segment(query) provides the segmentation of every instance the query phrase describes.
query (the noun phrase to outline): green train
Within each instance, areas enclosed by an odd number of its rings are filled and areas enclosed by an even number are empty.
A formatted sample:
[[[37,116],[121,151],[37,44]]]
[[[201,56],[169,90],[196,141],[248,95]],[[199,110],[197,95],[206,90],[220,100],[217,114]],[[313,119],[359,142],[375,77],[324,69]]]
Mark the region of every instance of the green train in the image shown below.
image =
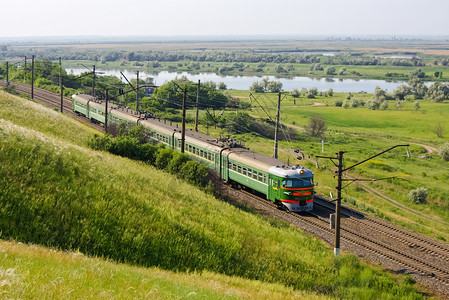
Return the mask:
[[[293,212],[309,211],[313,210],[314,189],[313,172],[301,166],[288,164],[280,160],[252,151],[233,140],[218,139],[192,130],[186,130],[185,137],[185,153],[195,160],[205,164],[210,168],[215,170],[222,179],[234,185],[240,185],[264,195],[267,199],[276,203]],[[181,145],[181,128],[156,118],[142,117],[135,112],[125,108],[112,105],[108,108],[107,117],[105,111],[105,104],[97,101],[92,96],[81,94],[72,95],[74,112],[96,122],[104,124],[107,118],[108,125],[123,123],[130,125],[142,125],[146,133],[154,144],[161,143],[180,152]]]

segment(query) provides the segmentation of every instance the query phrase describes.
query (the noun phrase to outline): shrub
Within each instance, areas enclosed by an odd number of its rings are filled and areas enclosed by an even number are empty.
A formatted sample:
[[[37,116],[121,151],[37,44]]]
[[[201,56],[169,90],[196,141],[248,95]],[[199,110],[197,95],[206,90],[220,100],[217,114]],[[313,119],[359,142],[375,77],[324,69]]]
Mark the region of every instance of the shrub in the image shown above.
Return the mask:
[[[428,190],[425,188],[421,188],[423,187],[412,190],[411,190],[408,195],[409,200],[416,204],[422,204],[426,203],[426,201],[428,194]]]
[[[344,102],[340,99],[337,100],[336,99],[334,103],[336,107],[342,107],[343,103]]]
[[[449,143],[445,143],[440,149],[440,155],[445,161],[449,161]]]

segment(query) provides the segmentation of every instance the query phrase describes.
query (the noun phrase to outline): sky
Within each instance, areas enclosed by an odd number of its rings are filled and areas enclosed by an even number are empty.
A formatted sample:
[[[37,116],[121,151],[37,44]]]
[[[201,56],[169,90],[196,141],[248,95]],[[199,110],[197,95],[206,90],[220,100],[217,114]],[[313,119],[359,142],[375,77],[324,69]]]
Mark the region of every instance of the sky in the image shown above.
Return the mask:
[[[317,35],[340,36],[394,35],[399,36],[449,36],[449,0],[279,0],[148,0],[119,1],[113,0],[24,0],[18,1],[6,0],[2,5],[2,14],[0,18],[0,37],[71,36],[169,36],[192,35],[196,36],[207,35]]]

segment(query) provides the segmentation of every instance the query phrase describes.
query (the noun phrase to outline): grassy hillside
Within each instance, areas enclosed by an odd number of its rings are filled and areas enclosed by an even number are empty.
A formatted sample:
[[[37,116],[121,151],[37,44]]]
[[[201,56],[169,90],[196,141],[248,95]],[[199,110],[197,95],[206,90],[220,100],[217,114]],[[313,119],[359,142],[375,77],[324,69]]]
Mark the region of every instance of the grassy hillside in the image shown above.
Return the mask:
[[[57,251],[34,245],[25,245],[20,243],[0,241],[0,283],[0,294],[9,299],[129,299],[133,298],[146,299],[169,299],[178,298],[201,299],[295,299],[326,299],[327,297],[296,291],[279,284],[270,284],[207,272],[188,274],[171,272],[156,268],[145,268],[116,263],[98,258],[90,258],[79,253]]]
[[[348,298],[421,298],[407,278],[396,279],[380,270],[366,266],[353,256],[345,256],[335,259],[332,253],[322,242],[299,231],[282,222],[265,219],[221,202],[176,178],[144,164],[84,148],[82,144],[89,136],[89,130],[72,126],[72,121],[55,116],[54,111],[34,110],[38,105],[0,93],[0,111],[11,102],[21,106],[23,118],[30,121],[24,126],[14,124],[15,118],[2,115],[0,121],[0,224],[3,238],[77,252],[146,267],[154,267],[181,272],[210,272],[279,284],[296,290]],[[54,133],[48,126],[54,119],[58,119],[58,134]],[[70,133],[75,131],[84,137],[71,138]]]

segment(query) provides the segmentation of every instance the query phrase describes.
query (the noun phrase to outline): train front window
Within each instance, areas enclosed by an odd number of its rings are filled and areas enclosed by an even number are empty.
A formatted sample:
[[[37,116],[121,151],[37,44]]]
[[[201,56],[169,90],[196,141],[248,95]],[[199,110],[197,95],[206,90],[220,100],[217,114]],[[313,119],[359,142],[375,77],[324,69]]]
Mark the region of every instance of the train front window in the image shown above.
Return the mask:
[[[313,178],[303,178],[301,179],[284,179],[282,182],[282,186],[285,187],[289,188],[308,187],[313,186]]]

